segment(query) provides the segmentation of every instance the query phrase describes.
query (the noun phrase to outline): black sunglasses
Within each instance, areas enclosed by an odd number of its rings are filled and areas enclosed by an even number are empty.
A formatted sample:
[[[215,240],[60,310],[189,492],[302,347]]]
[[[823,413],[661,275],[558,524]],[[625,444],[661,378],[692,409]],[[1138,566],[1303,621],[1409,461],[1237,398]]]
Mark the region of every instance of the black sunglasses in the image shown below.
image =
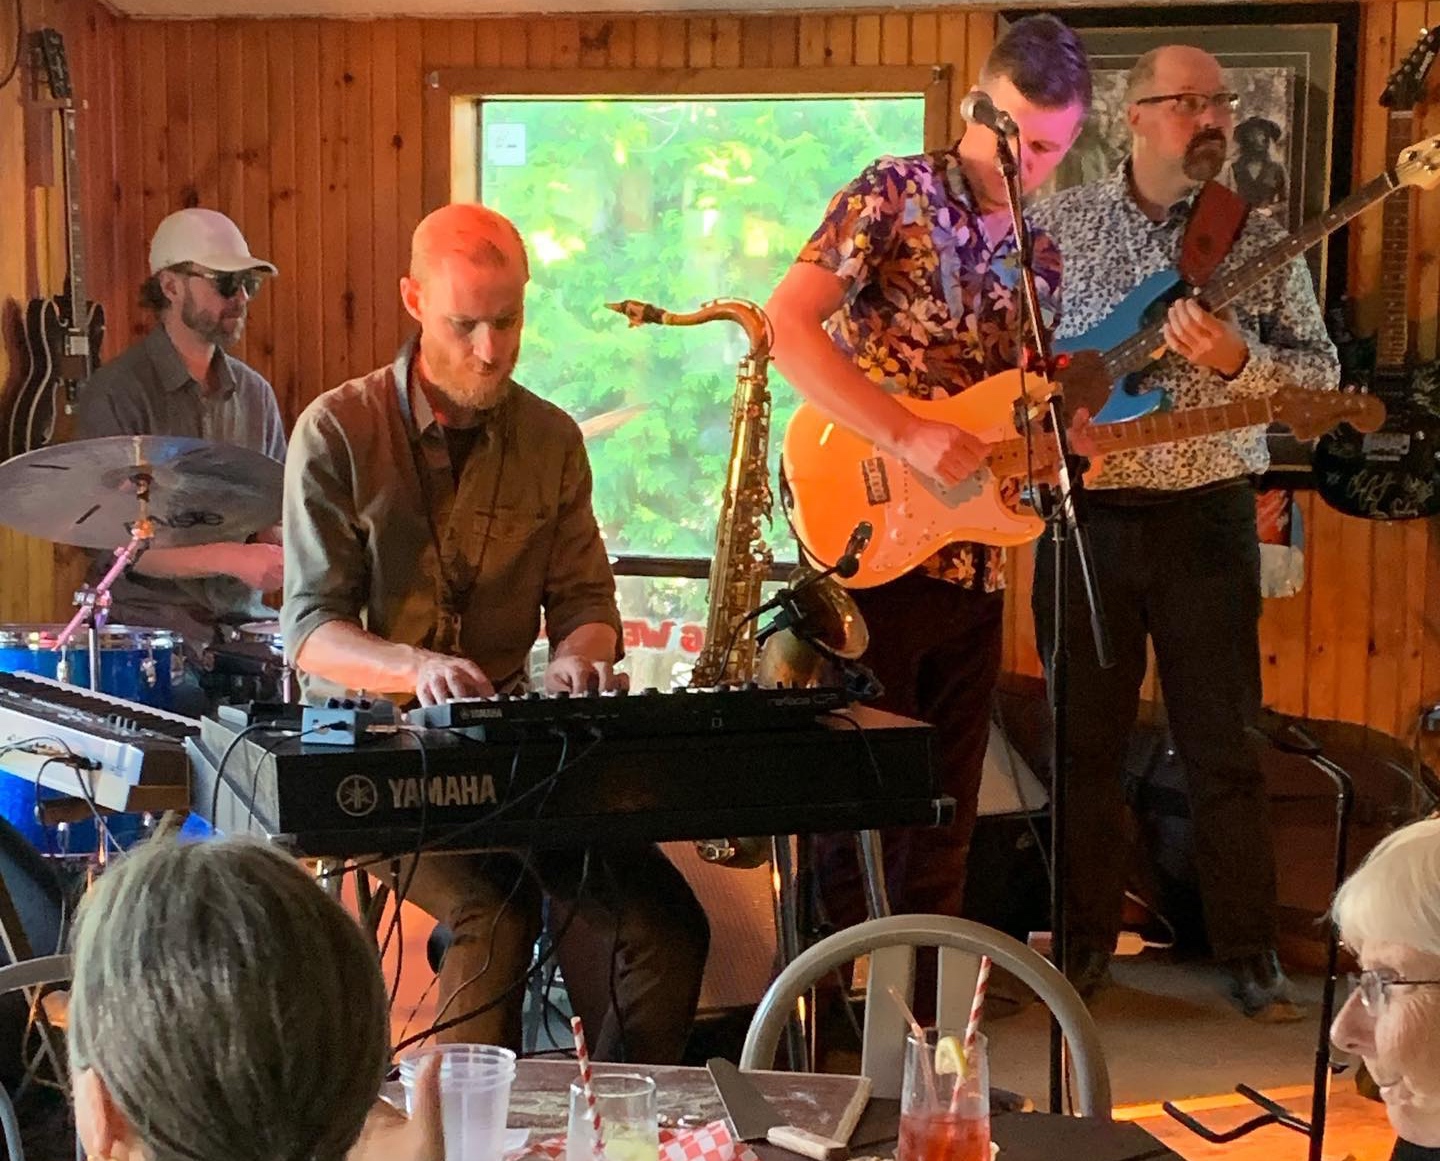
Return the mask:
[[[203,278],[211,282],[220,296],[224,298],[233,298],[243,287],[248,297],[253,298],[262,284],[264,275],[257,271],[233,271],[219,272],[197,268],[188,268],[182,271],[185,275]]]

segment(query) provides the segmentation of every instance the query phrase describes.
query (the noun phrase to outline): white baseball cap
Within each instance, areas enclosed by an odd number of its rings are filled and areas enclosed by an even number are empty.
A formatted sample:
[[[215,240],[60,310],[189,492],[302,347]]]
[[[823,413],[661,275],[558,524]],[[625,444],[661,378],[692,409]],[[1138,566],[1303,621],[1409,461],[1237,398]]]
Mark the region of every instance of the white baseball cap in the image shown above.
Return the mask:
[[[160,223],[153,236],[149,252],[150,270],[152,274],[174,266],[190,263],[219,272],[262,270],[272,275],[278,274],[277,268],[269,262],[254,257],[238,227],[225,215],[213,210],[201,208],[186,208],[171,214]]]

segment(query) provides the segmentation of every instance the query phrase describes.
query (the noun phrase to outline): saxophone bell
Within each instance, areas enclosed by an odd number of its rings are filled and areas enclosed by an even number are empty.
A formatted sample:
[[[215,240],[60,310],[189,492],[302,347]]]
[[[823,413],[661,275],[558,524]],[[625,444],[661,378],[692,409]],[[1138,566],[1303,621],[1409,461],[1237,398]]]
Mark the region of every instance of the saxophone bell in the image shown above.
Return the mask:
[[[869,631],[853,598],[838,584],[804,564],[793,571],[789,579],[791,615],[789,625],[767,636],[758,657],[756,679],[762,686],[778,687],[843,686],[846,662],[857,660],[869,646]]]

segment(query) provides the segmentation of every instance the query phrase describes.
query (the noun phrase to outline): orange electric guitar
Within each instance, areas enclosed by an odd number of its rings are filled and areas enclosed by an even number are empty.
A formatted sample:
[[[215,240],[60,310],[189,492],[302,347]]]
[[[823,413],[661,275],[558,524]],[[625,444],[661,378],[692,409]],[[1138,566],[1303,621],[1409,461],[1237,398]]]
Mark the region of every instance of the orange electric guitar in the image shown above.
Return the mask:
[[[1012,407],[1018,391],[1018,372],[996,376],[949,399],[928,401],[900,398],[901,403],[924,418],[959,426],[992,444],[986,465],[963,482],[948,488],[806,405],[801,406],[787,428],[781,457],[791,520],[801,544],[822,563],[833,563],[845,550],[858,518],[871,522],[874,532],[856,575],[840,582],[851,588],[869,588],[897,578],[951,541],[967,540],[1010,547],[1038,537],[1044,523],[1025,503],[1001,496],[1005,483],[1055,478],[1054,440],[1039,431],[1029,447],[1015,432]],[[1268,396],[1203,408],[1157,413],[1127,422],[1092,426],[1090,430],[1100,455],[1277,422],[1290,428],[1299,439],[1312,439],[1343,421],[1360,431],[1376,431],[1385,420],[1385,406],[1372,395],[1287,388]]]

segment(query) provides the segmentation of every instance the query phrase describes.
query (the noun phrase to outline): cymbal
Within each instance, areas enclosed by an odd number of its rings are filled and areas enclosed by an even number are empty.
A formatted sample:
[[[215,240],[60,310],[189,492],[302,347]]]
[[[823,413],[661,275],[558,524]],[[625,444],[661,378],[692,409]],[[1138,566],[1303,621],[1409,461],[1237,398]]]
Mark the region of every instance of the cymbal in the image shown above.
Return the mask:
[[[239,541],[280,521],[284,464],[249,449],[187,437],[121,435],[63,443],[22,454],[0,464],[0,523],[48,541],[90,548],[115,548],[127,542],[140,512],[138,489],[148,477],[154,547],[175,547],[220,541]]]

